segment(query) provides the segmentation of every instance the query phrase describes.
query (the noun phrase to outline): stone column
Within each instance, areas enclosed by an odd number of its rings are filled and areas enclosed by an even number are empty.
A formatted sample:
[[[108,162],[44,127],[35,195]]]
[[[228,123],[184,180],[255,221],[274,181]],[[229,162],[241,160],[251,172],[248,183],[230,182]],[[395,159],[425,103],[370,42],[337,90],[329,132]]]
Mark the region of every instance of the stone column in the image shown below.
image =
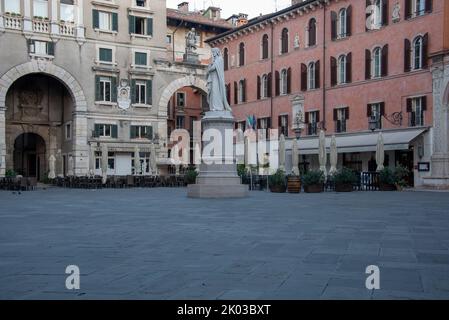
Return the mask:
[[[56,0],[51,0],[51,34],[54,35],[58,35],[59,33],[59,22],[58,5],[58,1]]]
[[[86,112],[74,112],[72,117],[74,129],[72,140],[72,152],[74,159],[74,175],[79,176],[87,175],[89,170],[89,148],[87,142],[87,133],[88,133]]]
[[[27,33],[27,32],[30,33],[33,31],[32,21],[31,2],[33,0],[24,0],[24,10],[23,27],[23,31]]]
[[[84,20],[83,11],[83,0],[78,0],[77,5],[75,12],[76,32],[76,36],[78,40],[84,40],[85,36]]]
[[[444,57],[439,57],[437,62],[434,60],[432,68],[433,86],[433,151],[431,159],[431,178],[424,178],[424,184],[427,186],[446,189],[449,188],[449,63],[449,56]]]
[[[3,32],[4,30],[4,24],[3,11],[3,7],[1,3],[1,0],[0,3],[0,32]]]
[[[0,106],[0,177],[4,177],[6,172],[6,127],[5,110],[6,112],[5,106]]]

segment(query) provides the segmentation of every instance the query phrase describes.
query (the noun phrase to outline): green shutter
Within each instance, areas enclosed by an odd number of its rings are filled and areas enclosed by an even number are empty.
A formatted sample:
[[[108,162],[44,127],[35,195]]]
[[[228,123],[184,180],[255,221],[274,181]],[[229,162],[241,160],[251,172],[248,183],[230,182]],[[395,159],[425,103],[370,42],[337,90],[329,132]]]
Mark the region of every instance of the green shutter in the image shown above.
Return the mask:
[[[95,76],[95,100],[97,101],[101,101],[103,100],[101,96],[101,89],[100,76]]]
[[[112,31],[114,31],[118,32],[118,13],[112,13]]]
[[[99,27],[99,11],[97,10],[93,10],[93,27],[94,29],[98,29]]]
[[[51,56],[54,56],[55,52],[55,44],[52,42],[47,42],[47,54]]]
[[[131,15],[129,15],[129,33],[131,34],[135,34],[136,30],[135,29],[135,17]]]
[[[145,53],[140,52],[136,52],[135,55],[135,63],[136,65],[145,66],[147,65],[147,54]]]
[[[136,81],[137,80],[133,79],[131,81],[131,101],[133,104],[136,103],[137,98],[136,95]]]
[[[112,49],[99,48],[99,55],[100,61],[107,62],[112,62]]]
[[[147,80],[146,87],[147,101],[145,102],[149,105],[152,105],[152,80]]]
[[[115,77],[111,77],[111,101],[113,102],[117,102],[117,89],[118,91],[117,84],[117,78]]]
[[[94,126],[94,130],[95,138],[98,138],[100,136],[101,126],[100,124],[95,124]]]
[[[153,138],[153,127],[151,126],[147,126],[146,129],[146,135],[147,139],[152,140]]]
[[[112,129],[111,136],[113,138],[118,138],[118,126],[116,125],[112,125]]]
[[[147,21],[147,35],[152,36],[153,36],[153,18],[148,18]]]
[[[136,137],[136,126],[131,126],[130,129],[130,139],[135,139]]]

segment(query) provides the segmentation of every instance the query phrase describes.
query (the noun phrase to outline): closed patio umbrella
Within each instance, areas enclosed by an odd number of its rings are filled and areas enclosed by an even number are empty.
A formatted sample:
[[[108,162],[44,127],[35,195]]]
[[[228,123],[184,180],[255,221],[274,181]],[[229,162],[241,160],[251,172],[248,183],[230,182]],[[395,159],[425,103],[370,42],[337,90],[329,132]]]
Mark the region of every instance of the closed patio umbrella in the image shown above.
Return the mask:
[[[297,176],[299,176],[300,172],[299,171],[299,148],[297,139],[293,139],[292,144],[292,173]]]
[[[68,166],[67,175],[69,176],[73,176],[74,174],[74,160],[72,155],[70,155],[68,159]]]
[[[150,163],[151,171],[152,175],[156,175],[158,174],[157,169],[157,160],[156,151],[154,143],[152,143],[150,149]]]
[[[92,177],[95,173],[95,148],[92,146],[91,145],[89,160],[89,172]]]
[[[376,155],[377,171],[381,171],[384,169],[385,153],[384,141],[382,132],[380,132],[378,138],[376,151]]]
[[[108,162],[108,149],[107,144],[103,144],[102,147],[101,151],[102,153],[101,163],[102,179],[102,183],[105,184],[106,184],[107,180]]]
[[[330,153],[330,163],[331,167],[329,173],[331,175],[336,173],[337,171],[338,157],[338,153],[336,139],[335,135],[333,135],[331,140]]]
[[[55,157],[52,153],[49,158],[49,169],[48,178],[51,179],[55,179],[56,177],[56,169],[55,171],[56,159]]]
[[[135,175],[141,175],[142,167],[141,168],[140,154],[140,150],[138,145],[135,145],[134,150],[134,163]]]
[[[249,172],[250,170],[249,158],[250,148],[249,141],[249,137],[245,136],[247,137],[244,137],[244,162],[246,171]]]
[[[179,169],[180,164],[179,153],[179,148],[178,144],[175,144],[172,150],[172,162],[174,163],[175,167],[175,171],[176,175],[179,175]]]
[[[327,175],[327,171],[326,167],[327,163],[326,141],[326,139],[325,134],[323,130],[320,131],[319,140],[319,159],[320,171],[321,171],[326,175]]]
[[[279,140],[279,169],[285,171],[286,155],[285,137],[282,133]]]

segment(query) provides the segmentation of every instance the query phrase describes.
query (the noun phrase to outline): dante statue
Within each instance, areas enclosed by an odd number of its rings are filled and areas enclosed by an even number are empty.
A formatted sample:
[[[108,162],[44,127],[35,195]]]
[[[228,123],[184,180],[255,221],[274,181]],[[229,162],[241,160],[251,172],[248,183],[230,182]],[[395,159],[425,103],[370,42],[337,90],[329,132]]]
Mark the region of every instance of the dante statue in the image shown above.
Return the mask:
[[[224,61],[218,48],[212,48],[212,62],[208,68],[207,80],[208,92],[208,101],[211,111],[232,111],[228,103],[227,98],[225,83],[224,70]]]

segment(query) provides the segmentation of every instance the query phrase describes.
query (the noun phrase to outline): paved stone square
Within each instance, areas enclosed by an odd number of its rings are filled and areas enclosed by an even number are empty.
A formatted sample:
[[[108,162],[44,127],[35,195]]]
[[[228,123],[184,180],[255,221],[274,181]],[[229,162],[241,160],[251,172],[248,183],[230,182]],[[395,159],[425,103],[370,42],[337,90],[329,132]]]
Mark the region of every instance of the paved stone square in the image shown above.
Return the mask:
[[[449,193],[418,192],[384,193],[375,192],[308,194],[293,195],[253,192],[247,200],[187,200],[185,189],[70,190],[54,188],[19,194],[0,191],[0,299],[335,299],[449,299]],[[75,292],[65,289],[65,267],[76,264],[81,269],[81,289]],[[378,265],[381,273],[381,290],[370,291],[365,288],[365,268],[369,265]]]

